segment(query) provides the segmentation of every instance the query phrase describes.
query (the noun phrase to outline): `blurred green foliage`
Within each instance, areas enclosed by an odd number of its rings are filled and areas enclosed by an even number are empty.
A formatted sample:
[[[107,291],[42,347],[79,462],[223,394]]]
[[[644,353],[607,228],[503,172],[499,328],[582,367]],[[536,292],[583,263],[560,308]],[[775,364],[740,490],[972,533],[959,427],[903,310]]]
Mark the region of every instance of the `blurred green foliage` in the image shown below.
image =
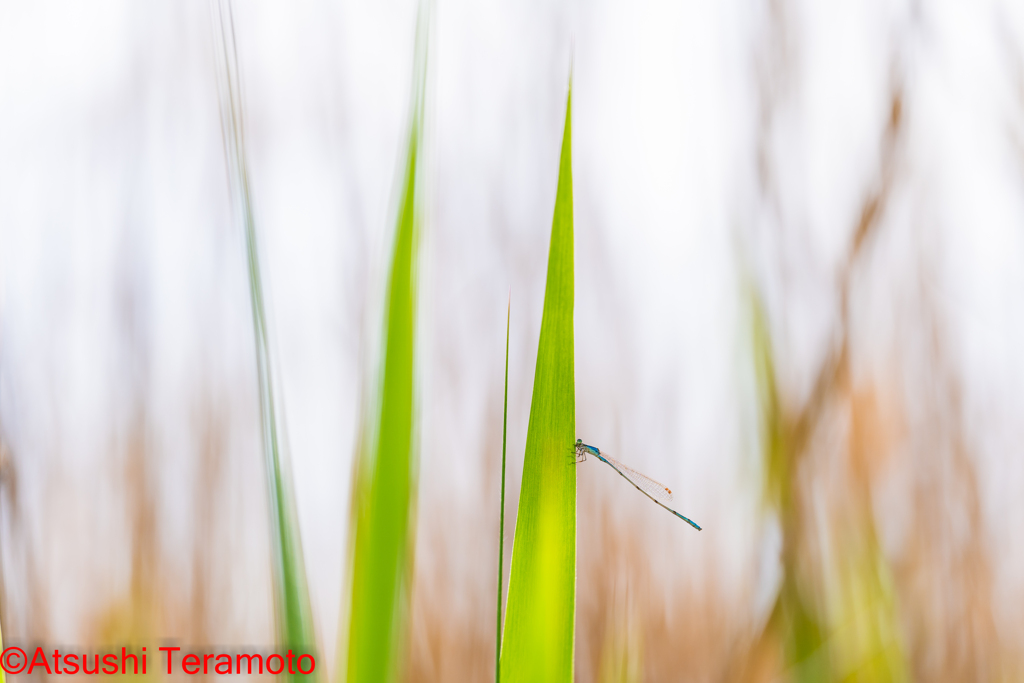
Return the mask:
[[[353,683],[395,681],[400,671],[403,626],[407,609],[412,538],[410,534],[414,488],[414,405],[415,399],[414,368],[416,269],[420,219],[417,208],[417,182],[421,149],[424,99],[426,83],[426,10],[421,6],[417,42],[412,111],[395,236],[387,286],[383,359],[378,406],[370,437],[363,440],[356,480],[354,508],[354,537],[346,673],[343,679]]]
[[[247,268],[256,353],[262,443],[272,519],[271,528],[276,617],[279,644],[297,654],[304,652],[316,653],[316,643],[307,586],[300,535],[282,431],[280,413],[274,394],[273,374],[259,253],[245,145],[239,70],[233,20],[230,3],[218,4],[216,17],[224,79],[221,84],[220,107],[227,160],[245,237]],[[309,675],[285,674],[286,678],[315,680],[319,675],[315,672]]]
[[[761,642],[769,647],[781,645],[786,680],[798,682],[857,681],[899,682],[909,679],[900,639],[897,609],[889,569],[876,539],[867,482],[850,481],[832,505],[842,511],[826,517],[811,512],[806,478],[801,478],[801,468],[806,466],[811,436],[828,409],[854,411],[850,397],[848,355],[841,350],[834,361],[826,361],[811,399],[801,412],[790,415],[784,410],[777,381],[772,345],[761,298],[752,292],[751,316],[754,365],[758,391],[765,471],[765,499],[770,510],[778,516],[782,532],[782,582]],[[830,542],[811,540],[812,535],[828,534]]]

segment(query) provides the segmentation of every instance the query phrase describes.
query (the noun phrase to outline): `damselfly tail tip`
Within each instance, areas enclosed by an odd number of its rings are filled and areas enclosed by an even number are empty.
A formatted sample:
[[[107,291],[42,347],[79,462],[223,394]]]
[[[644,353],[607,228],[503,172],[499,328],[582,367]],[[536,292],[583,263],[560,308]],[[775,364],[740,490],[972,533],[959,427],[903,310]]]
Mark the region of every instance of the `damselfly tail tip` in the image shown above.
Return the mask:
[[[675,515],[689,524],[694,528],[700,532],[703,528],[692,520],[674,511],[672,511]]]

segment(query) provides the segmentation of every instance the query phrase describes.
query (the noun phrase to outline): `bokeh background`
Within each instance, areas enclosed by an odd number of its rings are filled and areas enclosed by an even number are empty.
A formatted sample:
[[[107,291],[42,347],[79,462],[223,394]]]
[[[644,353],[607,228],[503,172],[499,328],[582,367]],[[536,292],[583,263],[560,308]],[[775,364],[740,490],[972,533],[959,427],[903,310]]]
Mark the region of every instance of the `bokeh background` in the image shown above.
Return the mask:
[[[419,458],[415,552],[404,675],[408,681],[490,680],[493,669],[505,305],[512,298],[506,565],[510,558],[536,351],[568,74],[573,66],[578,436],[669,485],[683,512],[705,526],[699,534],[660,510],[596,461],[579,467],[576,679],[582,681],[1009,681],[1024,678],[1024,458],[1024,6],[1017,2],[868,2],[840,5],[797,0],[554,3],[436,0],[431,14],[420,314]],[[243,235],[233,215],[218,105],[213,9],[206,2],[0,4],[0,614],[5,642],[94,644],[173,638],[192,644],[261,645],[274,641],[269,529]],[[234,8],[254,209],[263,258],[272,343],[318,641],[332,680],[345,601],[351,477],[380,337],[383,286],[408,116],[417,4],[410,1],[238,3]]]

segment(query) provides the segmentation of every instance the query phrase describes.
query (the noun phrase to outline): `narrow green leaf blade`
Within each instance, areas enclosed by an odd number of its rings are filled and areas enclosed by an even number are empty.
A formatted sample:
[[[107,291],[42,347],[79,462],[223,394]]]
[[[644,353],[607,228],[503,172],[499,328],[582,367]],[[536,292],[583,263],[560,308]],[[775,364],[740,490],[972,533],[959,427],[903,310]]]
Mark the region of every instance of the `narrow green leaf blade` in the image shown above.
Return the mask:
[[[220,107],[225,150],[231,182],[245,237],[248,279],[255,340],[262,445],[267,476],[270,505],[276,625],[279,646],[294,651],[296,657],[303,653],[316,654],[316,642],[306,580],[300,534],[288,466],[278,407],[275,401],[271,356],[257,238],[245,144],[239,69],[234,27],[230,2],[219,2],[216,8],[215,26],[221,64]],[[316,680],[319,675],[286,674],[282,677],[292,680]]]
[[[500,499],[498,576],[497,585],[497,610],[495,668],[496,674],[495,682],[500,683],[500,662],[502,627],[503,568],[504,528],[505,494],[506,457],[508,393],[509,343],[510,335],[510,295],[507,313],[505,369],[502,447],[501,482]]]
[[[400,645],[406,611],[411,550],[410,534],[414,485],[414,358],[417,244],[419,227],[416,199],[418,162],[422,135],[423,99],[426,79],[426,6],[421,7],[413,104],[404,175],[386,297],[384,356],[374,433],[361,453],[355,493],[355,528],[345,681],[352,683],[395,681],[400,672]]]
[[[4,670],[0,667],[0,683],[5,683],[5,674]],[[2,632],[2,628],[0,628],[0,651],[4,650],[3,649]]]
[[[572,449],[575,439],[574,352],[573,321],[574,293],[572,169],[571,165],[571,84],[567,103],[557,191],[550,244],[547,279],[522,482],[513,552],[501,664],[501,677],[508,683],[572,682],[573,678],[576,536],[576,473]]]

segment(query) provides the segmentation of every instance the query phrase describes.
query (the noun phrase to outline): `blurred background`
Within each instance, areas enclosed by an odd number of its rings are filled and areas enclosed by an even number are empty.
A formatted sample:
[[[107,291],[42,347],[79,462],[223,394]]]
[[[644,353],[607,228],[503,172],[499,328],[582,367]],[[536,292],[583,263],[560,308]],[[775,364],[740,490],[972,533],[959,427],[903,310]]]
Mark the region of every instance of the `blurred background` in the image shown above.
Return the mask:
[[[568,76],[574,62],[577,435],[672,487],[682,512],[705,526],[700,534],[654,506],[595,460],[578,469],[576,678],[580,681],[1011,681],[1024,676],[1024,458],[1024,6],[1016,2],[869,2],[839,5],[807,1],[512,3],[435,0],[429,54],[419,345],[419,482],[404,679],[411,681],[491,680],[493,668],[505,306],[512,295],[505,575],[507,581],[533,379]],[[218,102],[213,11],[206,2],[0,4],[0,614],[5,642],[97,644],[172,638],[191,644],[262,645],[274,642],[268,511],[243,234],[233,216]],[[417,6],[411,1],[239,3],[234,11],[255,219],[261,246],[272,346],[322,667],[333,681],[345,595],[352,471],[380,336],[383,288],[409,109]]]

